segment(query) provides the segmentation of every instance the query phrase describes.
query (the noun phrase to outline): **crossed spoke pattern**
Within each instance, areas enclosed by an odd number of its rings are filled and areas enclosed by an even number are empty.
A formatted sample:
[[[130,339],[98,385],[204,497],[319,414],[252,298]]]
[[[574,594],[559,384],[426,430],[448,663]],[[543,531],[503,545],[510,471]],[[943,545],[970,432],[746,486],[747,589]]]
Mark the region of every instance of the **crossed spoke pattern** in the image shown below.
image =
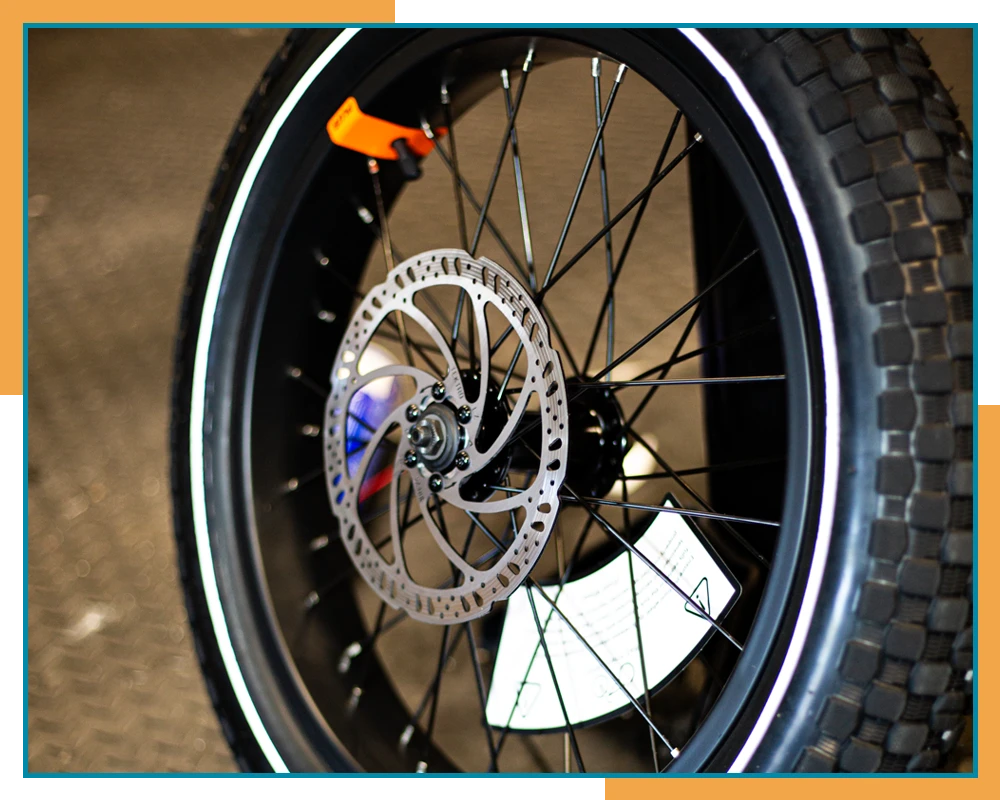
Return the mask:
[[[567,406],[599,389],[631,408],[623,421],[627,454],[641,454],[645,469],[621,468],[608,495],[595,497],[565,481],[557,488],[557,501],[577,515],[579,533],[568,551],[564,533],[570,511],[561,512],[552,536],[555,561],[545,576],[540,565],[519,578],[538,640],[505,725],[487,722],[491,669],[483,658],[485,627],[476,619],[441,626],[433,671],[398,739],[401,749],[413,748],[416,771],[429,770],[442,694],[448,690],[448,668],[462,648],[468,649],[474,683],[470,691],[478,712],[486,755],[484,769],[498,772],[505,747],[517,738],[546,769],[554,767],[512,723],[533,664],[544,662],[563,720],[562,770],[586,771],[579,724],[572,721],[563,688],[570,676],[559,674],[550,639],[555,624],[568,631],[613,685],[624,704],[648,731],[651,771],[662,771],[680,752],[652,701],[636,575],[651,573],[718,637],[739,653],[744,643],[636,544],[633,522],[665,514],[712,526],[766,571],[769,563],[746,535],[748,528],[778,536],[779,521],[715,510],[693,479],[781,464],[781,457],[753,457],[729,462],[675,467],[644,432],[642,414],[660,392],[687,387],[715,388],[783,384],[784,374],[676,377],[671,370],[773,330],[774,317],[716,341],[688,346],[703,311],[732,276],[762,267],[756,246],[740,252],[742,221],[706,283],[634,342],[615,335],[623,313],[616,298],[631,250],[655,192],[704,140],[698,132],[686,134],[680,109],[672,118],[645,185],[614,212],[610,197],[613,178],[606,137],[628,69],[623,63],[607,72],[608,93],[602,92],[602,59],[591,59],[594,132],[549,260],[540,265],[527,202],[534,190],[523,162],[518,122],[536,55],[529,49],[519,70],[501,69],[498,84],[505,122],[484,193],[479,197],[463,177],[448,85],[441,85],[439,109],[429,109],[421,124],[450,180],[457,241],[475,259],[486,231],[507,258],[508,266],[544,316],[565,363]],[[420,292],[423,303],[385,315],[369,340],[397,350],[416,379],[416,390],[395,398],[396,408],[377,426],[348,405],[346,422],[354,425],[344,455],[359,461],[352,479],[362,495],[377,471],[390,468],[393,478],[372,492],[389,491],[389,502],[373,503],[360,515],[365,526],[387,526],[387,534],[371,537],[371,546],[388,564],[410,566],[406,548],[425,531],[448,560],[435,582],[435,607],[450,610],[458,589],[517,553],[518,532],[525,525],[524,506],[538,495],[545,462],[538,389],[546,376],[527,357],[524,337],[511,320],[490,318],[483,303],[461,288],[451,293]],[[407,408],[423,389],[449,376],[467,376],[449,392],[471,409],[470,441],[476,442],[481,488],[474,498],[462,496],[457,487],[429,497],[405,477]],[[642,690],[633,694],[559,599],[562,593],[601,546],[625,555]],[[602,256],[603,272],[595,318],[579,363],[547,302],[556,286],[593,252]],[[359,709],[382,642],[409,617],[383,600],[373,608],[368,635],[344,648],[337,670],[351,682],[349,712]],[[358,214],[379,241],[388,275],[406,258],[391,239],[377,161],[368,162],[377,213],[357,203]],[[507,166],[516,198],[520,251],[506,238],[489,213]],[[601,225],[577,250],[567,250],[591,174],[597,172]],[[350,565],[306,598],[307,613],[356,574]],[[637,499],[643,488],[671,486],[688,501],[679,505]],[[650,367],[640,360],[677,327],[682,327],[668,358]],[[479,446],[490,402],[505,415],[501,430]],[[292,367],[289,377],[324,398],[332,388]],[[361,385],[411,373],[389,368],[368,373]],[[489,467],[514,447],[519,456],[493,476]],[[442,118],[448,133],[439,139],[426,118]],[[320,474],[297,477],[295,489]],[[314,540],[316,550],[326,545],[328,535]],[[303,427],[304,435],[316,435],[317,425]]]

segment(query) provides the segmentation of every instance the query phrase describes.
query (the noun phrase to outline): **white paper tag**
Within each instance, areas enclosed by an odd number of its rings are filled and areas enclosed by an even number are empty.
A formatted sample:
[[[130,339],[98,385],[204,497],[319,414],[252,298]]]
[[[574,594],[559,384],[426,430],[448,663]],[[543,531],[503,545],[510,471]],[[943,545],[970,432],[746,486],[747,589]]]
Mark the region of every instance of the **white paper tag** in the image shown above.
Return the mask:
[[[541,587],[633,697],[640,700],[644,690],[635,615],[637,605],[641,632],[647,684],[651,692],[665,684],[700,649],[712,629],[710,624],[639,558],[631,556],[635,582],[635,607],[627,552],[621,553],[598,570],[566,584],[560,592],[557,584]],[[522,586],[509,598],[490,688],[486,712],[488,722],[494,727],[538,731],[564,728],[566,723],[539,638],[526,587]],[[683,516],[660,512],[634,546],[718,622],[739,595],[738,585],[713,552]],[[615,715],[632,705],[620,688],[544,597],[534,588],[536,609],[570,724],[576,725]],[[675,505],[669,497],[663,505]]]

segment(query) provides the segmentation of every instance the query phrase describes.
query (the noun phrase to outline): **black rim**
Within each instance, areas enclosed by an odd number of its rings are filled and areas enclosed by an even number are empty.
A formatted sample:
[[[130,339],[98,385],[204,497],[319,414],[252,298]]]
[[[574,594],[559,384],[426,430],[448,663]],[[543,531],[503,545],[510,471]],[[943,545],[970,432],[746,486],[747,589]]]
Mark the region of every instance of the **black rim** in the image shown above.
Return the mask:
[[[674,325],[684,331],[672,351],[628,381],[615,381],[599,394],[646,396],[622,416],[623,429],[630,446],[648,450],[654,467],[642,479],[673,488],[703,535],[747,586],[723,626],[692,658],[708,691],[692,695],[679,678],[646,688],[632,703],[628,720],[618,713],[601,724],[565,727],[556,768],[649,771],[671,765],[674,746],[683,754],[672,767],[704,768],[738,719],[762,673],[736,657],[743,648],[766,654],[782,634],[780,610],[795,590],[815,488],[806,481],[818,433],[811,423],[818,376],[810,373],[811,327],[803,319],[801,273],[791,267],[797,256],[783,219],[734,134],[704,97],[693,76],[659,63],[631,40],[626,64],[675,100],[679,109],[651,174],[668,186],[669,169],[695,154],[694,173],[709,174],[737,202],[721,258],[696,244],[698,290],[649,333]],[[314,406],[325,401],[327,375],[340,338],[337,319],[347,321],[370,249],[376,248],[369,270],[382,270],[378,219],[360,219],[357,207],[377,208],[364,158],[317,143],[286,188],[288,216],[270,222],[258,262],[249,331],[237,357],[247,412],[235,455],[246,464],[246,564],[268,587],[258,612],[274,618],[274,634],[295,663],[273,662],[288,675],[289,689],[311,698],[296,714],[314,746],[334,767],[400,771],[503,768],[496,755],[514,738],[523,744],[522,758],[545,764],[541,738],[482,727],[483,764],[458,763],[432,741],[449,658],[463,652],[476,681],[467,691],[470,726],[479,725],[490,679],[474,657],[488,636],[489,618],[479,625],[423,631],[440,638],[426,690],[405,698],[386,663],[365,646],[345,677],[333,669],[351,643],[368,643],[416,621],[397,622],[384,607],[366,619],[351,583],[353,572],[337,541],[322,480]],[[624,40],[622,33],[561,31],[544,40],[479,32],[440,31],[418,37],[395,52],[391,74],[379,66],[353,91],[369,111],[412,125],[425,115],[434,126],[459,117],[491,88],[500,89],[500,66],[510,71],[505,142],[514,139],[523,54],[533,45],[539,65],[585,54],[587,44],[610,61]],[[641,413],[656,415],[655,402],[676,383],[669,370],[683,362],[701,363],[702,400],[709,416],[734,400],[733,391],[764,389],[784,410],[781,428],[792,433],[771,452],[731,453],[696,466],[672,463],[635,428]],[[605,232],[624,238],[655,186],[639,192],[620,215],[601,192],[603,226],[587,239],[585,249],[556,246],[556,257],[533,269],[528,247],[501,246],[544,300],[590,251],[604,254],[606,300],[628,257],[605,246]],[[562,496],[580,507],[587,529],[603,530],[610,545],[641,559],[628,533],[637,516],[661,513],[663,502],[629,494],[629,480],[615,500],[576,493],[568,480]],[[729,324],[734,293],[718,291],[746,265],[763,269],[772,299],[755,295],[760,319],[742,319],[738,331]],[[726,347],[766,333],[769,322],[771,363],[777,345],[781,368],[767,373],[731,371],[737,362],[713,357]],[[599,359],[610,325],[589,334],[582,372],[593,382],[626,362],[643,347],[642,338]],[[751,514],[716,498],[741,499],[739,487],[718,479],[750,469],[762,476],[780,475],[780,492],[766,502],[750,491]],[[456,245],[472,245],[495,230],[487,212],[456,226]],[[446,139],[434,157],[446,164],[456,193],[472,193],[459,179],[461,143]],[[391,210],[403,182],[392,167],[381,170],[379,188]],[[621,764],[585,754],[607,750],[604,737],[633,743]],[[606,173],[602,143],[595,135],[593,184],[603,186]],[[615,101],[605,80],[602,105],[595,102],[595,129]],[[553,344],[562,347],[568,374],[578,369],[555,322]],[[437,103],[442,74],[452,79],[450,109]],[[782,524],[778,538],[762,536],[760,521]],[[705,475],[712,504],[690,483]],[[614,555],[606,548],[590,556],[591,566]],[[310,586],[289,583],[288,574],[309,575]],[[678,47],[678,60],[689,67],[698,60]],[[400,734],[412,725],[413,733],[405,748],[398,747]],[[600,304],[602,317],[614,317],[614,302]],[[331,216],[345,221],[331,241]],[[677,721],[682,704],[695,722]],[[332,274],[329,253],[335,253],[340,273]],[[708,455],[721,452],[708,433]],[[690,336],[700,336],[698,347],[683,347]],[[644,747],[645,767],[631,758]],[[621,523],[604,524],[611,513],[620,514]],[[732,519],[712,519],[719,507]],[[494,169],[484,197],[501,173]],[[733,382],[748,375],[770,380]],[[703,144],[694,131],[710,131]]]

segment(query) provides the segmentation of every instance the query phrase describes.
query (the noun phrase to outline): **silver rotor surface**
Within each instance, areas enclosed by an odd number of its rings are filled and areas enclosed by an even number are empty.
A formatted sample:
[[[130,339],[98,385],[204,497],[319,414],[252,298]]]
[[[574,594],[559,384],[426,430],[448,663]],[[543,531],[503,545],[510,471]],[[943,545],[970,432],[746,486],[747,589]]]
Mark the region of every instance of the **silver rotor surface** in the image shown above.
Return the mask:
[[[530,573],[549,538],[559,509],[559,492],[566,474],[568,442],[568,400],[559,356],[550,343],[548,326],[527,289],[500,265],[455,248],[424,252],[401,263],[361,301],[349,323],[331,371],[323,434],[326,487],[343,543],[359,574],[385,603],[425,622],[450,625],[486,615],[496,601],[508,598]],[[448,342],[450,331],[443,332],[414,302],[422,289],[448,284],[463,290],[474,314],[480,387],[475,398],[468,397],[457,361]],[[488,467],[525,429],[523,421],[530,406],[538,414],[542,446],[536,475],[521,491],[496,492],[482,501],[464,498],[460,485]],[[525,370],[523,384],[498,435],[482,452],[477,445],[477,433],[490,409],[487,389],[492,345],[509,326],[519,348],[523,347]],[[408,475],[413,499],[435,543],[452,566],[452,579],[434,586],[421,585],[408,570],[400,522],[401,478]],[[353,397],[372,382],[407,377],[417,387],[372,428],[358,466],[349,468],[347,423]],[[404,327],[417,325],[447,366],[445,375],[405,364],[392,364],[361,372],[362,359],[380,325],[397,330],[401,316]],[[376,546],[358,512],[361,485],[377,452],[392,432],[402,433],[391,460],[392,475],[388,485],[390,541]],[[486,539],[495,554],[470,562],[445,535],[432,511],[440,512],[441,503],[459,508]],[[512,522],[505,532],[491,532],[481,521],[482,514],[506,513]],[[490,305],[504,318],[502,330],[489,330],[486,311]],[[441,453],[458,453],[451,463],[442,465]],[[435,456],[430,470],[424,452]]]

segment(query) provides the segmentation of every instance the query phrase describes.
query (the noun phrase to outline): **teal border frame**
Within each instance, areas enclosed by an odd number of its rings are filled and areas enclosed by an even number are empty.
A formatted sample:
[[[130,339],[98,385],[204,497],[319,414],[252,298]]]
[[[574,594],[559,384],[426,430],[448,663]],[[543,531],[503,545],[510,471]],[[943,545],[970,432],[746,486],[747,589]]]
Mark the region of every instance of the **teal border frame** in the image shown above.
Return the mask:
[[[325,27],[336,23],[290,22],[286,24],[218,23],[153,25],[125,22],[113,25],[85,23],[26,23],[22,30],[23,177],[22,182],[23,396],[0,398],[0,528],[15,545],[6,570],[13,596],[14,619],[9,618],[3,649],[10,688],[1,706],[9,725],[2,739],[15,761],[9,784],[16,792],[42,796],[62,791],[64,785],[78,785],[86,794],[101,792],[108,797],[134,791],[133,784],[141,783],[152,800],[184,786],[186,791],[209,792],[218,784],[236,787],[249,798],[263,797],[278,788],[298,795],[314,784],[347,788],[358,785],[374,797],[393,797],[403,783],[412,800],[441,800],[442,792],[455,797],[466,787],[475,786],[479,800],[499,800],[513,789],[554,800],[604,797],[603,775],[457,775],[364,775],[294,776],[189,774],[179,775],[143,774],[128,775],[28,773],[27,763],[27,694],[28,390],[28,232],[26,207],[28,194],[28,32],[31,28],[148,27]],[[1000,404],[1000,320],[986,317],[986,308],[1000,309],[1000,276],[987,279],[983,265],[995,246],[983,239],[983,226],[991,195],[984,176],[998,172],[983,149],[984,131],[997,113],[986,100],[986,77],[997,70],[997,56],[987,49],[986,22],[991,5],[981,0],[951,4],[951,14],[943,17],[941,4],[923,0],[882,3],[878,9],[856,0],[840,4],[838,15],[802,16],[801,5],[784,0],[763,3],[760,14],[748,16],[745,4],[729,0],[715,4],[716,15],[671,15],[662,0],[630,0],[628,15],[606,15],[606,4],[591,0],[509,0],[502,5],[489,1],[471,12],[468,1],[436,0],[429,14],[417,0],[396,0],[396,24],[411,27],[554,25],[563,27],[662,26],[745,27],[764,25],[818,26],[850,23],[890,27],[971,27],[973,31],[973,143],[981,145],[972,166],[976,206],[973,222],[974,306],[974,402]],[[967,777],[979,775],[979,750],[976,736],[973,745],[973,771]],[[973,525],[974,547],[978,540],[978,508]],[[978,586],[978,563],[973,571],[973,592]],[[978,729],[978,694],[972,724]],[[974,642],[978,643],[978,618],[973,624]]]

